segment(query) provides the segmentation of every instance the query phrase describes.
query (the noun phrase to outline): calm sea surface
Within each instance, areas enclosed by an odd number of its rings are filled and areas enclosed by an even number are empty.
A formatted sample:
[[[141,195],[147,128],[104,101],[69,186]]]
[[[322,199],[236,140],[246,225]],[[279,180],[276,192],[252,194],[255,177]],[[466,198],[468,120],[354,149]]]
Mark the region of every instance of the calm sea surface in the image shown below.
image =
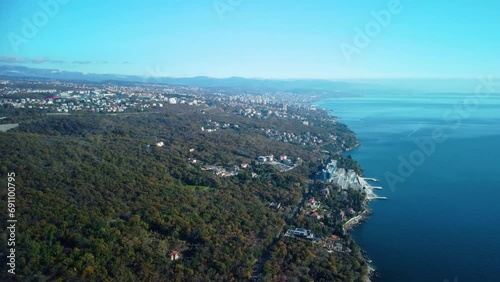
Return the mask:
[[[325,99],[317,105],[332,111],[356,133],[362,144],[360,148],[352,152],[352,156],[362,164],[365,176],[380,179],[379,185],[385,188],[376,194],[389,197],[387,201],[380,200],[371,204],[374,214],[369,221],[354,230],[353,235],[362,248],[366,250],[376,268],[382,272],[382,281],[393,282],[418,281],[452,282],[479,281],[500,281],[500,96],[477,97],[473,94],[437,94],[415,96],[393,95],[376,95],[361,97]]]

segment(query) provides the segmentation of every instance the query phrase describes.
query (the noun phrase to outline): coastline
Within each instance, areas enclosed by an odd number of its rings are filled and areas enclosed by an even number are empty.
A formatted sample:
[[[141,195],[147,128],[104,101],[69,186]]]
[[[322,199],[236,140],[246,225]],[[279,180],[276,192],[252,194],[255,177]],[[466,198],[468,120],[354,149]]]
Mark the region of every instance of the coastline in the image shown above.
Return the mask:
[[[356,227],[365,222],[369,219],[369,216],[373,214],[373,211],[368,208],[369,203],[374,200],[379,199],[387,199],[384,197],[379,197],[374,191],[374,186],[370,185],[363,176],[358,176],[358,180],[361,185],[365,188],[366,196],[363,212],[362,212],[357,216],[351,219],[344,224],[344,228],[345,232],[350,232]],[[366,262],[368,269],[368,273],[366,277],[364,277],[364,282],[372,282],[380,277],[380,273],[376,269],[371,263],[371,259],[366,255],[364,250],[362,250],[364,261]],[[374,179],[370,179],[373,181],[379,181]]]
[[[358,215],[350,219],[342,225],[344,233],[349,233],[356,227],[365,222],[369,219],[369,216],[373,214],[373,211],[368,208],[369,203],[374,200],[379,199],[388,199],[385,197],[380,197],[373,191],[376,189],[382,189],[382,187],[375,187],[368,183],[367,180],[372,181],[379,181],[374,178],[365,178],[361,175],[357,175],[357,180],[366,193],[365,201],[363,207],[363,211]],[[365,254],[366,252],[355,242],[360,248],[362,255],[363,259],[367,266],[367,275],[361,278],[365,282],[373,282],[381,278],[380,273],[375,267],[372,263],[372,260]],[[352,147],[344,148],[343,153],[342,151],[336,152],[341,154],[353,151],[361,146],[361,142],[356,138],[356,143]],[[333,112],[325,108],[320,108],[332,116],[333,116],[330,112]]]
[[[359,141],[353,146],[345,149],[345,152],[349,152],[361,146],[361,144]]]
[[[371,187],[366,190],[371,190],[371,194],[375,195],[375,198],[366,198],[366,200],[363,211],[358,215],[348,220],[343,226],[343,233],[350,233],[352,230],[368,220],[369,216],[373,214],[372,210],[368,208],[368,203],[377,198],[376,195]],[[360,248],[363,255],[362,255],[364,260],[367,265],[368,270],[367,274],[363,279],[364,282],[373,282],[380,277],[380,273],[377,270],[372,263],[371,259],[365,254],[365,251]]]
[[[368,188],[366,189],[367,193],[363,211],[358,215],[350,219],[345,223],[344,222],[343,228],[345,233],[350,233],[352,230],[368,220],[369,216],[373,214],[372,210],[368,208],[368,204],[375,199],[379,198],[373,191],[372,185],[367,184]],[[364,250],[359,246],[357,242],[355,243],[360,247],[362,254],[364,260],[366,264],[368,269],[367,274],[363,279],[364,282],[373,282],[379,278],[380,274],[372,263],[371,259],[366,255]]]
[[[374,200],[379,199],[387,199],[384,197],[380,197],[374,192],[375,188],[365,180],[369,179],[358,175],[357,179],[360,184],[364,187],[366,194],[365,202],[363,211],[358,215],[348,220],[343,226],[344,232],[349,233],[355,228],[369,219],[369,216],[373,214],[373,211],[368,208],[369,203]],[[377,270],[371,263],[371,259],[366,255],[365,256],[365,251],[360,248],[363,254],[363,258],[367,265],[367,275],[363,279],[364,282],[373,282],[379,279],[381,274]],[[345,150],[345,152],[349,152],[361,146],[361,143],[358,141],[354,146]],[[378,181],[377,179],[371,178],[368,180],[374,181]],[[381,190],[381,187],[376,188]]]

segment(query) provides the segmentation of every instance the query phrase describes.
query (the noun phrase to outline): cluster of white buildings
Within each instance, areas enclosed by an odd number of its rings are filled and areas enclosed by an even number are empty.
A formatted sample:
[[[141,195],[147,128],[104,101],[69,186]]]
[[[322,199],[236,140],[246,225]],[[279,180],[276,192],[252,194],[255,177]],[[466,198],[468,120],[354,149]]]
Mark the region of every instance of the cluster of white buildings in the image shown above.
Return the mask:
[[[339,185],[343,189],[361,189],[363,188],[358,179],[357,173],[353,170],[347,170],[343,168],[337,168],[337,160],[331,160],[328,164],[324,165],[322,169],[317,174],[318,180],[326,182],[333,183]]]

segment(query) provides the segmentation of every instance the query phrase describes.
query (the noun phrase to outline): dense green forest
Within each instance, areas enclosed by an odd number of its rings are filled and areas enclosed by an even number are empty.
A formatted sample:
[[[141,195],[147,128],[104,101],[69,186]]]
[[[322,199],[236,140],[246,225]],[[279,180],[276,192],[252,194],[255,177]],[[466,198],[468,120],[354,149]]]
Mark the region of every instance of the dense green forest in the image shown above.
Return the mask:
[[[288,207],[297,206],[307,194],[311,176],[330,155],[324,155],[325,150],[333,152],[339,149],[339,141],[346,137],[354,143],[355,136],[342,124],[308,126],[307,131],[323,134],[327,131],[338,136],[339,140],[316,147],[294,145],[273,140],[261,134],[261,127],[301,133],[304,128],[299,121],[279,119],[253,120],[216,108],[203,109],[181,105],[154,112],[108,115],[79,114],[66,116],[24,115],[14,112],[9,119],[22,121],[18,128],[0,134],[1,178],[4,183],[8,172],[16,173],[17,245],[17,281],[245,281],[253,278],[264,281],[357,281],[367,272],[358,250],[348,254],[327,253],[309,242],[281,237],[285,226],[290,223],[297,224],[285,210],[275,211],[269,208],[270,202],[279,202]],[[284,154],[295,160],[300,157],[302,164],[287,172],[280,172],[271,166],[254,162],[257,155]],[[204,165],[220,165],[230,169],[243,163],[251,164],[236,176],[222,178],[200,168]],[[210,120],[234,124],[239,127],[209,132],[199,130]],[[356,162],[338,155],[343,165],[361,171]],[[332,197],[327,205],[343,207],[345,199]],[[7,193],[3,188],[0,197],[2,207],[6,207]],[[7,250],[6,233],[2,231],[1,250]],[[340,232],[338,223],[331,223],[329,232]],[[181,257],[172,261],[170,251],[176,251]],[[6,265],[6,253],[1,253],[0,264]],[[12,279],[3,272],[0,280]],[[2,222],[6,222],[6,213],[0,213]],[[190,163],[187,159],[197,159],[198,163]],[[162,147],[154,145],[160,141],[165,143]],[[358,199],[352,206],[360,204],[363,199]]]

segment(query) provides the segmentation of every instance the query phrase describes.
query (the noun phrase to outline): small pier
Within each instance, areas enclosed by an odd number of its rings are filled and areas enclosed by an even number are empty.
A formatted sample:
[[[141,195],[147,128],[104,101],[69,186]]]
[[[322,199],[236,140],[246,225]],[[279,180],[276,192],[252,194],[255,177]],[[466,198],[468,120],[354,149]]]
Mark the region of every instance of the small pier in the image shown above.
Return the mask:
[[[380,181],[379,180],[374,178],[362,178],[365,180],[376,182]]]
[[[389,198],[385,197],[376,197],[374,199],[382,200],[386,200]]]
[[[372,186],[373,189],[381,190],[384,189],[380,186]]]

